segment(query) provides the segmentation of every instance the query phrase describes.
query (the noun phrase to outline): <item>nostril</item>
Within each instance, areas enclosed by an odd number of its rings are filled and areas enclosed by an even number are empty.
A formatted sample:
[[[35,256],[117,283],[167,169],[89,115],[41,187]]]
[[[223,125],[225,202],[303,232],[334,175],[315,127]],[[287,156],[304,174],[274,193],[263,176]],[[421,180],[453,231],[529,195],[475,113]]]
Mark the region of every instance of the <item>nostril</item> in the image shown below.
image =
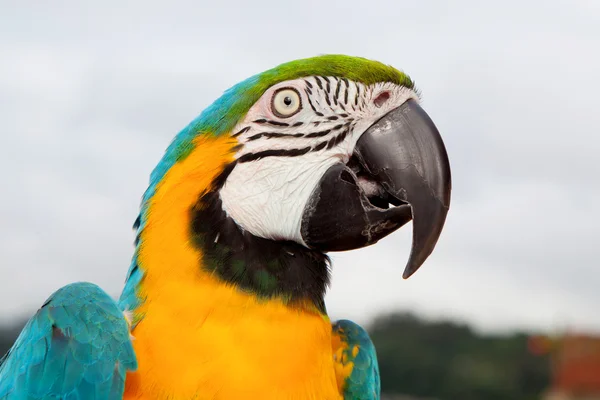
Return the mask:
[[[387,91],[382,91],[373,101],[373,102],[377,107],[381,107],[388,101],[390,97],[390,93]]]

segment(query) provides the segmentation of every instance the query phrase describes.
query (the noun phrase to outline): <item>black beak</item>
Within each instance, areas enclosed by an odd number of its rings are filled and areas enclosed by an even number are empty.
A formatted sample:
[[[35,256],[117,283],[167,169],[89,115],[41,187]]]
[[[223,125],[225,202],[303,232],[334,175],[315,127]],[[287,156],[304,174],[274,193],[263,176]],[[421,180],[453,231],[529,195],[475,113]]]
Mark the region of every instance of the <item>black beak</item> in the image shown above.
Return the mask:
[[[448,157],[442,140],[436,127],[422,108],[413,100],[409,100],[401,106],[391,111],[364,132],[355,148],[355,161],[347,165],[337,164],[330,168],[322,179],[305,210],[302,225],[302,236],[308,246],[325,251],[339,251],[360,248],[374,243],[413,219],[413,240],[410,258],[402,275],[405,279],[411,276],[423,263],[434,249],[443,227],[450,204],[451,181]],[[394,206],[388,209],[388,202]]]
[[[408,203],[412,208],[413,230],[413,239],[410,257],[403,274],[405,279],[411,276],[424,262],[434,249],[443,228],[450,204],[451,182],[450,165],[444,144],[436,127],[424,110],[413,99],[387,114],[365,132],[358,141],[356,151],[361,163],[374,180],[382,185],[386,193],[400,201]]]

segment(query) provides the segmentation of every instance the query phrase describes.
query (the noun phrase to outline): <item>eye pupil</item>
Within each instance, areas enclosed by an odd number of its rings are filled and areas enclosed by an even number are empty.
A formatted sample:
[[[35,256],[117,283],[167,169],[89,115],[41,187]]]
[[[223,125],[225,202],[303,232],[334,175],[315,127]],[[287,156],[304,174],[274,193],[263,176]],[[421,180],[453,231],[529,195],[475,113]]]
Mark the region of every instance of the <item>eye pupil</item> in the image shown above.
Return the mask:
[[[292,99],[288,96],[286,96],[283,101],[285,105],[290,106],[292,103]]]

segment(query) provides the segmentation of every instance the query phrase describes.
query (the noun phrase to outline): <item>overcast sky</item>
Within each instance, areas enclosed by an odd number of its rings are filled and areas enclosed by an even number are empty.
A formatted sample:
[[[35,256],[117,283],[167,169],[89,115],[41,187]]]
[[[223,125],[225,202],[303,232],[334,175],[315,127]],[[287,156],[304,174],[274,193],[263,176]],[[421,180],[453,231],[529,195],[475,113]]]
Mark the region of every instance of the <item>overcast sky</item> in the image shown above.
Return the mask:
[[[451,316],[485,329],[574,329],[600,331],[600,267],[597,248],[600,244],[600,4],[597,0],[531,1],[423,1],[283,1],[221,2],[213,1],[166,2],[76,1],[31,2],[0,0],[0,222],[0,324],[38,308],[52,291],[72,281],[93,281],[115,296],[120,293],[133,249],[131,228],[150,172],[175,134],[225,90],[242,79],[286,61],[327,53],[343,53],[376,59],[407,71],[423,92],[424,106],[444,136],[453,170],[453,198],[446,228],[433,255],[410,280],[400,278],[410,250],[411,225],[369,249],[334,255],[334,275],[327,302],[330,315],[366,322],[383,311],[412,310],[433,318]]]

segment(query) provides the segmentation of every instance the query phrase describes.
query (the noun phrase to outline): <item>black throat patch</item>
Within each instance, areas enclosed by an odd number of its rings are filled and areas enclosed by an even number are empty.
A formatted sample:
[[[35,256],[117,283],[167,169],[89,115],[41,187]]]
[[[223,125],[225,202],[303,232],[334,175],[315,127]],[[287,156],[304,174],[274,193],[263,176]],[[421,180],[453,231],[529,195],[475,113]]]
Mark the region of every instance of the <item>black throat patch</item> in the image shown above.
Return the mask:
[[[303,303],[309,300],[321,313],[325,314],[324,296],[330,277],[328,257],[320,251],[312,250],[292,241],[278,241],[257,237],[239,227],[233,219],[229,217],[223,209],[218,191],[235,165],[234,163],[228,166],[214,182],[211,190],[202,194],[191,211],[191,231],[192,243],[203,252],[202,268],[219,276],[222,280],[254,294],[261,298],[279,298],[290,305]]]

